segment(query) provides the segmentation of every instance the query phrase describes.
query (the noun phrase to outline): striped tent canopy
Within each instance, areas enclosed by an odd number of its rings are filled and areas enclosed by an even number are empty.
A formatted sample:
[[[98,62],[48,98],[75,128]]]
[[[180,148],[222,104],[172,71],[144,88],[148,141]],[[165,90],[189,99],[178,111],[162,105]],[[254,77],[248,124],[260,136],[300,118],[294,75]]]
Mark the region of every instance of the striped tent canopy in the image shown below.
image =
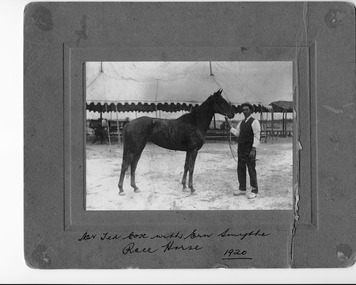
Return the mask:
[[[269,104],[271,105],[274,112],[293,112],[293,101],[276,101]]]
[[[292,62],[219,62],[200,61],[198,62],[87,62],[85,67],[86,75],[86,110],[101,112],[117,111],[121,112],[128,111],[148,112],[160,110],[168,112],[175,112],[183,110],[188,111],[204,102],[212,94],[222,87],[224,98],[230,101],[236,113],[241,113],[241,103],[250,102],[255,106],[255,112],[268,111],[270,103],[279,100],[290,100],[292,96]]]

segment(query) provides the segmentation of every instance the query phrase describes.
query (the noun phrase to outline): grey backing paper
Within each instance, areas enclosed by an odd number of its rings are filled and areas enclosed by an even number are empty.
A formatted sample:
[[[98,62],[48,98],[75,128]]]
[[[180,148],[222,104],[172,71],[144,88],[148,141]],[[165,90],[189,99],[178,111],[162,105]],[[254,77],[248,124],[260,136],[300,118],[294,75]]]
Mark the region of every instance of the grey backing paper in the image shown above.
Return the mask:
[[[351,4],[340,2],[294,2],[164,3],[57,3],[36,2],[26,5],[24,17],[24,203],[25,259],[29,267],[46,269],[59,268],[281,268],[348,267],[354,263],[356,243],[355,165],[355,10]],[[294,99],[293,174],[294,210],[207,211],[85,211],[85,116],[84,67],[86,61],[293,61]],[[225,255],[228,250],[233,250],[233,257]],[[174,242],[174,248],[167,249],[169,242]]]

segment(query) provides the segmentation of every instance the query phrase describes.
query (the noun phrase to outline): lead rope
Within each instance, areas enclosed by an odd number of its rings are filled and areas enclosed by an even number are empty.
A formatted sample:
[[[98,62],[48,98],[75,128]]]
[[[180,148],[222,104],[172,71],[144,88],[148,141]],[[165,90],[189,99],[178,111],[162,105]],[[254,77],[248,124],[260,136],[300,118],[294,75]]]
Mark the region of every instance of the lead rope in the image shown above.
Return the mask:
[[[232,135],[230,134],[232,133],[230,133],[227,138],[227,139],[229,146],[232,157],[237,163],[238,161],[237,156],[238,158],[237,152],[237,148],[231,140]]]
[[[232,138],[232,134],[229,130],[229,135],[227,135],[227,139],[229,146],[231,154],[233,158],[237,163],[238,161],[238,153],[237,155],[238,150],[237,146],[234,145],[234,143],[231,138]],[[259,159],[248,159],[248,161],[256,161]],[[246,161],[246,158],[239,157],[243,160]]]
[[[238,158],[237,151],[237,146],[234,146],[234,143],[232,141],[232,135],[230,131],[229,130],[229,135],[227,135],[227,143],[228,141],[230,151],[233,158],[237,163],[238,161],[237,156]],[[225,118],[229,119],[228,118],[226,113],[222,111],[218,104],[216,102],[214,98],[213,97],[213,101],[216,106],[223,115],[224,113]],[[231,103],[230,104],[231,106]]]
[[[232,134],[229,130],[229,134],[226,136],[229,147],[231,154],[232,158],[237,162],[238,162],[237,156],[238,158],[237,151],[237,147],[232,140]]]

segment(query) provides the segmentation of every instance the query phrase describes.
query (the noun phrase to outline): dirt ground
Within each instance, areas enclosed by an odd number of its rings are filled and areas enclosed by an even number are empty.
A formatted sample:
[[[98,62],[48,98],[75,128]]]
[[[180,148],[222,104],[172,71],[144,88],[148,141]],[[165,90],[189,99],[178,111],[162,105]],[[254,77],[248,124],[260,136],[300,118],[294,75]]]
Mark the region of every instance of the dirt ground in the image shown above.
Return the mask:
[[[86,206],[87,210],[281,210],[292,209],[293,200],[292,181],[293,174],[292,165],[292,138],[279,138],[266,143],[262,140],[257,152],[257,160],[256,165],[259,188],[259,195],[254,199],[249,199],[245,196],[233,196],[233,191],[238,188],[237,174],[236,169],[237,163],[232,156],[227,141],[215,142],[207,142],[198,153],[194,174],[194,186],[196,190],[196,196],[182,191],[181,181],[185,159],[185,152],[167,150],[150,143],[146,146],[139,161],[136,172],[136,182],[141,191],[140,193],[135,193],[130,185],[130,174],[126,174],[124,184],[125,196],[119,196],[117,187],[120,173],[122,158],[122,148],[117,145],[87,143],[86,152],[87,163],[86,168],[87,173],[86,180],[87,185]]]
[[[232,156],[227,142],[207,142],[199,151],[195,166],[194,177],[194,186],[196,190],[196,195],[192,195],[188,192],[183,192],[181,182],[185,157],[185,152],[167,150],[152,144],[148,144],[142,153],[136,172],[136,182],[141,191],[135,194],[130,185],[130,174],[126,174],[124,184],[125,196],[118,196],[118,184],[121,166],[122,148],[117,145],[87,143],[86,152],[87,189],[86,198],[86,210],[278,210],[292,209],[293,201],[292,179],[293,175],[292,164],[292,138],[279,138],[273,141],[261,142],[257,152],[257,170],[259,189],[259,194],[257,198],[249,200],[246,196],[233,196],[233,191],[238,188],[236,168],[237,163]]]

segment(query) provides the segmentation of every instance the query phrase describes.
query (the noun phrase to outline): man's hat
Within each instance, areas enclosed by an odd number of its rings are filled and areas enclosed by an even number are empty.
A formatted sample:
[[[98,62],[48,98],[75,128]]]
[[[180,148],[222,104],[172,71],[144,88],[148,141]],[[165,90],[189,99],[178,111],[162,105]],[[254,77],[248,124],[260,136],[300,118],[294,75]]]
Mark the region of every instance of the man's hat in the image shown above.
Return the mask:
[[[241,103],[241,108],[243,108],[245,106],[249,107],[249,109],[253,112],[254,112],[254,108],[253,105],[247,102],[246,102],[242,104]]]

